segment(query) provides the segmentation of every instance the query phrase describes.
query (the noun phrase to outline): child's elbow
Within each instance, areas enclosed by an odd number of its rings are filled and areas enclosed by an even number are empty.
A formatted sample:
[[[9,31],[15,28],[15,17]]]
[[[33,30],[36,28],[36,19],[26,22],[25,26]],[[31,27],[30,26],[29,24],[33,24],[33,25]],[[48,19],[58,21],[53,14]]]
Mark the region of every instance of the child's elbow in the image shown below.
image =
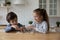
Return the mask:
[[[5,30],[6,33],[10,32],[10,30]]]
[[[6,34],[7,33],[11,31],[5,30]]]
[[[5,29],[6,34],[7,33],[11,31],[12,30]]]

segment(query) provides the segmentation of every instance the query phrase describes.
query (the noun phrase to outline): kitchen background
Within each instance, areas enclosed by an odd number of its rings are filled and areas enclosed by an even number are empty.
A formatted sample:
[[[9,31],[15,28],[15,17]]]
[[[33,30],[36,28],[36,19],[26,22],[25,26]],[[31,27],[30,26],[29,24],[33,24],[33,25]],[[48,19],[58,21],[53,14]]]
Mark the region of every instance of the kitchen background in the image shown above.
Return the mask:
[[[3,6],[1,7],[0,5],[0,25],[8,24],[6,21],[6,14],[11,11],[16,13],[18,16],[18,22],[24,25],[28,25],[28,22],[31,20],[33,20],[33,18],[32,14],[34,9],[39,8],[39,0],[24,0],[24,4],[19,4],[8,6],[10,7]],[[54,17],[49,17],[50,27],[55,27],[56,25],[56,21],[60,21],[60,7],[59,3],[60,5],[60,0],[57,0],[58,4],[58,8],[56,10],[58,9],[58,12],[57,12],[59,16],[58,17],[56,16],[57,17],[52,16]],[[46,1],[47,1],[48,0],[46,0]]]

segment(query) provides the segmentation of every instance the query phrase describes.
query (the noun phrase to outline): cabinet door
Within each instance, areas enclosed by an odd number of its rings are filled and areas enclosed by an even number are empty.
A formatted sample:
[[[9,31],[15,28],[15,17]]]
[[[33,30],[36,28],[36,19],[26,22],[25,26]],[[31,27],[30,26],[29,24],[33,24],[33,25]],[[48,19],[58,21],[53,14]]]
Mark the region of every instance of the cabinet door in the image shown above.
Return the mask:
[[[5,4],[5,0],[0,0],[0,7],[4,6],[2,5]]]
[[[58,16],[57,9],[57,1],[59,0],[39,0],[39,7],[42,8],[46,9],[49,16],[50,17],[57,17]]]
[[[5,3],[5,0],[0,0],[0,4],[3,3]]]

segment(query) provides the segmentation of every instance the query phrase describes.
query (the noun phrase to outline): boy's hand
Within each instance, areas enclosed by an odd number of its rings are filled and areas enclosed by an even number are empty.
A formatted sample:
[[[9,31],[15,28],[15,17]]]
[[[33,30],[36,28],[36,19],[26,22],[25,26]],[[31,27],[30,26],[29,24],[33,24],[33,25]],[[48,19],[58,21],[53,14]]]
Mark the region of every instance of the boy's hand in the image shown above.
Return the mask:
[[[14,30],[21,30],[19,31],[24,32],[25,31],[25,27],[20,27],[20,28],[16,25],[15,25],[10,26],[16,29]]]
[[[18,29],[18,27],[19,26],[15,25],[10,26],[16,29]]]
[[[23,32],[25,32],[25,28],[24,27],[20,27],[20,31]]]
[[[19,29],[19,27],[15,25],[15,27],[13,27],[17,30],[21,30],[19,31],[24,32],[25,30],[25,28],[24,27],[20,27]]]

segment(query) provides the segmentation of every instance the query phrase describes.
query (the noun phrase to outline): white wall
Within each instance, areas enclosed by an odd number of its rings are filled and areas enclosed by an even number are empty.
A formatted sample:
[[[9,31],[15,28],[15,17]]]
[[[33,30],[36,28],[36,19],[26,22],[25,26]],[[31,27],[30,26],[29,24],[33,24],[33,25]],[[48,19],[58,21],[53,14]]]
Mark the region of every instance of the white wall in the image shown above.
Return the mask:
[[[0,25],[3,24],[7,23],[6,20],[7,9],[4,7],[0,7]]]
[[[27,0],[25,1],[25,5],[15,5],[10,7],[9,11],[12,11],[15,12],[18,15],[18,22],[25,25],[27,25],[29,20],[32,20],[32,12],[33,10],[39,7],[39,4],[38,3],[39,1],[38,0]],[[2,24],[7,24],[6,20],[2,20],[5,19],[7,11],[6,11],[6,8],[2,8],[2,11],[0,11],[0,12],[2,12],[0,13],[1,16],[1,13],[5,14],[3,16],[5,17],[2,19],[1,22]],[[4,12],[4,13],[3,13]]]
[[[60,21],[60,17],[54,17],[56,18],[52,17],[54,18],[49,18],[50,26],[51,27],[56,27],[56,22],[59,21]]]

